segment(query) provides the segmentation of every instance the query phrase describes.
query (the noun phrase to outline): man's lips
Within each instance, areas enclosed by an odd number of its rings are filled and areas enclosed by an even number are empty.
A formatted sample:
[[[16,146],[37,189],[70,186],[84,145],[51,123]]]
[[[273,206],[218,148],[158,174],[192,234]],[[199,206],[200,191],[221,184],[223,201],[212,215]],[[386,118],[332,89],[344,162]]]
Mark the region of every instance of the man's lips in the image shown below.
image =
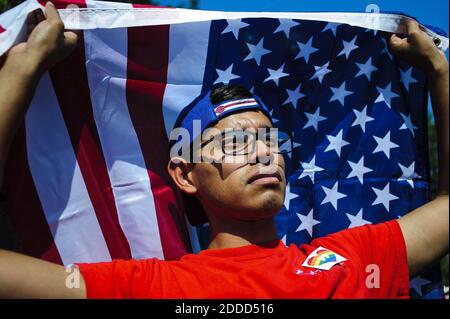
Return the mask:
[[[256,174],[249,179],[248,183],[251,184],[261,184],[259,185],[266,184],[277,184],[281,182],[281,178],[280,174],[276,172],[277,173],[269,173],[271,174],[265,173],[267,174],[262,173]]]

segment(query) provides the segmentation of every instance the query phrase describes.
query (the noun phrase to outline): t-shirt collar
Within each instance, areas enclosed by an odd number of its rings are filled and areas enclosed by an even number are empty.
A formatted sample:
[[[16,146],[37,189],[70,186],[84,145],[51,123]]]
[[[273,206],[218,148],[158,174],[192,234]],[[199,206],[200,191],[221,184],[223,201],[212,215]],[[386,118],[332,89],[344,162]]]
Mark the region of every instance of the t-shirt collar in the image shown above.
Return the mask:
[[[243,257],[246,259],[261,258],[272,255],[276,252],[287,247],[280,239],[277,239],[272,241],[260,244],[252,244],[244,246],[232,248],[213,249],[209,249],[200,251],[199,255],[205,256],[225,258],[234,258],[232,259]]]

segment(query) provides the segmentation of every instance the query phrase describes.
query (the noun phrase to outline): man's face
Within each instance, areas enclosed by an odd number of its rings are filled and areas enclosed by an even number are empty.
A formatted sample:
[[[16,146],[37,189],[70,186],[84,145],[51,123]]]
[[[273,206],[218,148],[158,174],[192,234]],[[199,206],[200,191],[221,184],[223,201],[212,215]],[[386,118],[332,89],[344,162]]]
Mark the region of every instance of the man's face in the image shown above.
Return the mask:
[[[224,154],[222,147],[214,143],[200,150],[203,157],[213,156],[216,161],[203,162],[195,164],[191,172],[191,176],[197,188],[197,196],[208,211],[226,215],[221,217],[243,220],[258,220],[272,217],[279,212],[283,204],[286,184],[284,169],[284,160],[282,155],[273,152],[268,143],[258,140],[255,144],[254,152],[245,156],[234,156]],[[230,115],[220,120],[214,127],[216,131],[224,132],[231,129],[236,130],[245,130],[257,133],[258,128],[268,128],[272,127],[270,120],[261,111],[247,111]],[[203,140],[207,140],[207,135]],[[218,157],[220,161],[216,162]]]

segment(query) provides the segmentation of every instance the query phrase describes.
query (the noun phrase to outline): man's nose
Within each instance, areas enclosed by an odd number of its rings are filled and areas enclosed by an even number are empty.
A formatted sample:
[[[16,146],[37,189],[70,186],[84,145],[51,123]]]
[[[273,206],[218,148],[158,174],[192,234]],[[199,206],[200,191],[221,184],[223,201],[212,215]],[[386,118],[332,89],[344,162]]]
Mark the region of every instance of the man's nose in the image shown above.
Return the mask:
[[[258,139],[256,142],[254,154],[254,158],[253,158],[255,163],[261,163],[267,165],[273,162],[274,160],[274,153],[272,148],[263,141]]]

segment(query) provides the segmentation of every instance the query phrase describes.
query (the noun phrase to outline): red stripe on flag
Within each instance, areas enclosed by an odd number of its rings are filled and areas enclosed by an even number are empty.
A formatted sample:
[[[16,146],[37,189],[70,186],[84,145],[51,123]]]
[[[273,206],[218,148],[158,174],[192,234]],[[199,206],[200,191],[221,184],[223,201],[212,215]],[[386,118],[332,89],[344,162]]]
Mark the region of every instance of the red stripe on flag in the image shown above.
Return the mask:
[[[162,6],[157,6],[142,4],[134,4],[133,2],[132,7],[135,8],[170,8],[172,7]]]
[[[126,89],[129,112],[137,134],[148,172],[155,204],[157,217],[163,252],[166,260],[178,259],[191,250],[190,243],[185,221],[183,207],[180,203],[179,192],[168,174],[166,167],[169,159],[168,144],[163,120],[162,105],[167,76],[169,26],[160,26],[128,28],[128,50],[127,81]]]
[[[4,188],[11,220],[22,252],[25,254],[46,260],[51,262],[63,264],[54,241],[36,190],[28,164],[26,147],[25,126],[25,122],[19,130],[11,147],[6,165],[4,184]]]
[[[50,74],[57,98],[76,154],[77,160],[101,229],[105,238],[112,259],[131,259],[131,252],[129,244],[120,225],[108,173],[93,115],[85,65],[84,44],[84,37],[80,34],[77,49],[65,60],[57,65],[51,70]]]
[[[64,9],[69,5],[76,5],[81,8],[86,8],[86,1],[84,0],[53,0],[49,2],[51,2],[54,4],[57,9]],[[39,3],[43,6],[45,6],[46,3],[50,1],[47,0],[38,0]]]

